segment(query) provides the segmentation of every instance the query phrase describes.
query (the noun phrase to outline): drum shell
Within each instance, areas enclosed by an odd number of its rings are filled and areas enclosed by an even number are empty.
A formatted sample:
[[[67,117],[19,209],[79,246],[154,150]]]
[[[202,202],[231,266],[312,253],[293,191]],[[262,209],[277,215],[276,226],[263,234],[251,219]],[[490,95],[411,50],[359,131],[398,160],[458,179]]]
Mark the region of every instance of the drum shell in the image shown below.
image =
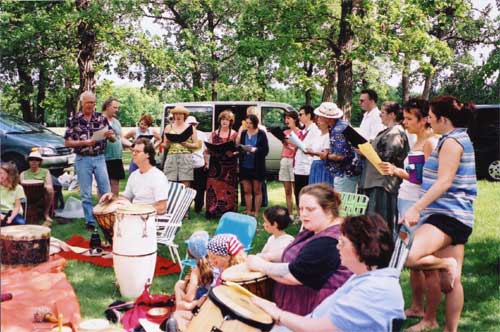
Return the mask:
[[[135,214],[122,213],[118,210],[115,224],[114,224],[113,247],[113,262],[115,274],[119,285],[122,296],[134,298],[138,297],[143,291],[146,283],[151,283],[153,279],[156,261],[157,253],[155,213]]]
[[[96,213],[94,210],[94,216],[101,229],[103,232],[105,238],[111,245],[113,242],[113,236],[114,230],[113,232],[115,221],[116,223],[116,214],[115,212],[107,213]]]
[[[221,278],[223,283],[230,281],[236,283],[250,291],[252,293],[258,296],[272,301],[273,294],[274,280],[268,277],[264,274],[259,272],[253,271],[248,271],[245,263],[242,263],[229,268],[223,272]]]
[[[28,224],[36,224],[39,220],[39,213],[38,209],[44,207],[45,201],[45,190],[43,181],[35,180],[24,180],[21,184],[25,193],[27,202],[26,209],[26,220]]]
[[[0,232],[0,249],[1,257],[0,262],[4,265],[36,265],[48,261],[49,257],[50,241],[50,228],[36,225],[15,225],[15,226],[2,227],[2,232]]]

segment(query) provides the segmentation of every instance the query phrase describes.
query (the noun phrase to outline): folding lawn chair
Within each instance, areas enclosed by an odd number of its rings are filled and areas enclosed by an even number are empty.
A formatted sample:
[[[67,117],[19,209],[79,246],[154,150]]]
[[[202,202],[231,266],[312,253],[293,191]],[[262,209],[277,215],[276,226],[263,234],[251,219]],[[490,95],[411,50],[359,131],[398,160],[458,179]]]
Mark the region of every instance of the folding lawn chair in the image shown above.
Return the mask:
[[[340,192],[341,196],[341,204],[339,213],[341,217],[363,215],[366,211],[369,199],[366,195],[351,193],[344,192]]]

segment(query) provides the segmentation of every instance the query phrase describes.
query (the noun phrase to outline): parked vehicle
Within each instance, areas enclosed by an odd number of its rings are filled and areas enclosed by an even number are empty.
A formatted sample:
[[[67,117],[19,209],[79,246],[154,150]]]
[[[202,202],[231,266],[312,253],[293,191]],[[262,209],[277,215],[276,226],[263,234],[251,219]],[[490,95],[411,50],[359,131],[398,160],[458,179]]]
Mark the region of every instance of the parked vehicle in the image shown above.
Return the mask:
[[[53,175],[58,176],[62,174],[65,168],[70,166],[74,163],[75,155],[72,149],[64,146],[64,138],[39,124],[33,125],[15,116],[7,114],[0,114],[0,138],[1,146],[0,151],[2,161],[13,161],[21,172],[28,168],[27,157],[34,147],[42,154],[43,160],[42,167],[49,169]]]
[[[220,113],[225,110],[231,110],[235,116],[234,130],[238,130],[242,122],[246,116],[246,111],[248,107],[255,106],[260,115],[259,119],[260,123],[266,127],[274,127],[278,126],[284,128],[284,115],[285,111],[294,111],[293,107],[285,103],[270,102],[262,101],[218,101],[212,102],[199,102],[179,103],[165,104],[162,121],[162,128],[168,123],[169,111],[177,105],[181,105],[187,108],[191,113],[191,115],[195,116],[200,123],[197,129],[203,132],[210,132],[216,129],[217,125],[217,118]],[[268,132],[269,150],[266,160],[266,169],[269,174],[277,174],[279,170],[281,155],[282,143],[275,137]]]
[[[474,115],[474,119],[468,130],[469,135],[474,145],[476,165],[476,172],[478,179],[487,179],[491,181],[500,181],[500,104],[495,105],[476,105],[476,111]]]

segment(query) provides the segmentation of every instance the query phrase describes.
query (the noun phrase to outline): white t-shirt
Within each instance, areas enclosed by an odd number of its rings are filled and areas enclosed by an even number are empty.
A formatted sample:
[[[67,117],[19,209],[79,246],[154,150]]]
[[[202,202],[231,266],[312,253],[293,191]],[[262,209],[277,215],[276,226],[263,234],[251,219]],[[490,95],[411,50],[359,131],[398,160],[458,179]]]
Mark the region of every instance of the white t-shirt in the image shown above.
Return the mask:
[[[267,241],[261,252],[261,254],[271,255],[270,262],[281,262],[281,257],[284,250],[294,239],[294,237],[290,235],[285,233],[279,237],[275,237],[274,235],[269,236]]]
[[[153,204],[159,201],[166,200],[168,195],[168,181],[164,173],[155,167],[153,167],[145,173],[141,173],[139,169],[131,173],[130,175],[123,195],[132,201],[132,203],[147,204]]]
[[[365,112],[363,115],[363,118],[360,125],[359,130],[360,133],[365,139],[370,140],[374,139],[380,131],[386,128],[382,123],[380,116],[380,110],[376,107],[369,112]]]
[[[205,163],[203,154],[206,148],[205,144],[203,142],[207,142],[207,137],[206,133],[197,130],[197,137],[200,142],[201,140],[201,148],[192,152],[193,164],[193,168],[198,168],[203,167]]]
[[[302,150],[298,149],[295,156],[294,174],[301,175],[309,175],[311,166],[313,159],[313,157],[304,153]],[[305,148],[312,148],[313,143],[318,140],[321,134],[319,129],[314,122],[308,126],[310,127],[302,129],[302,134],[306,135],[303,141]]]
[[[330,148],[330,136],[328,131],[327,133],[320,135],[318,139],[313,142],[312,147],[311,147],[314,152],[318,152],[322,151],[326,149],[329,150]],[[320,156],[313,156],[313,160],[320,160]]]

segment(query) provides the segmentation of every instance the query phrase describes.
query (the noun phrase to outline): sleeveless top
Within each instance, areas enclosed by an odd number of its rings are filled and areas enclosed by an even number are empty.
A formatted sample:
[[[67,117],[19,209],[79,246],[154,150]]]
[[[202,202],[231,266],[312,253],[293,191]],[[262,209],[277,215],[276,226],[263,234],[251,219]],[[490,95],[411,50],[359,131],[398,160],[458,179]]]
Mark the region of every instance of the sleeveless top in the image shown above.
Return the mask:
[[[43,168],[39,168],[37,173],[34,173],[30,170],[32,169],[28,169],[24,172],[23,177],[26,180],[37,180],[45,182],[46,177],[48,170],[48,169]]]
[[[277,283],[274,285],[273,298],[279,308],[301,315],[309,314],[316,307],[327,297],[336,291],[353,273],[341,264],[338,269],[334,272],[319,291],[303,285],[288,285]],[[333,225],[317,234],[307,230],[300,232],[292,243],[283,251],[282,262],[288,263],[294,260],[302,249],[311,241],[323,237],[330,237],[337,240],[340,236],[340,225]]]
[[[169,147],[168,154],[172,155],[175,154],[191,154],[192,152],[191,150],[186,147],[182,146],[180,143],[176,143],[172,142]],[[170,134],[180,134],[172,127],[171,126],[168,132]],[[190,143],[194,142],[191,136],[186,142]]]
[[[439,162],[438,158],[441,147],[447,139],[453,139],[462,146],[463,150],[460,160],[459,166],[450,188],[440,197],[423,210],[421,216],[421,221],[425,221],[430,215],[437,214],[442,214],[454,218],[468,227],[473,228],[474,219],[473,206],[473,202],[477,195],[477,183],[475,165],[474,149],[465,128],[457,128],[441,137],[431,155],[424,165],[421,189],[421,195],[425,194],[437,179]]]
[[[121,139],[122,131],[121,125],[118,119],[114,118],[110,124],[111,128],[115,133],[115,138],[116,138],[115,142],[108,141],[108,142],[104,151],[104,155],[106,160],[111,160],[122,159],[122,151],[123,151]]]

